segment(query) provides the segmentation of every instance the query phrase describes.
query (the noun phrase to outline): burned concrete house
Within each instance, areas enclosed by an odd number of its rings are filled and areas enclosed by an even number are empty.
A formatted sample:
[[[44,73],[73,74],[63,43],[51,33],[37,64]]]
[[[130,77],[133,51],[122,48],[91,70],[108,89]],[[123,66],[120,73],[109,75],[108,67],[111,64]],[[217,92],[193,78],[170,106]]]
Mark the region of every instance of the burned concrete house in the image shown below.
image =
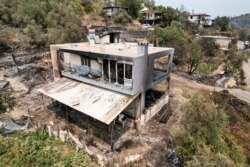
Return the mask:
[[[138,128],[159,112],[168,101],[169,86],[166,86],[162,92],[155,93],[154,102],[147,103],[148,92],[152,94],[152,89],[159,84],[165,82],[169,85],[174,49],[172,48],[166,48],[154,47],[147,44],[127,43],[94,44],[88,43],[74,43],[70,44],[51,45],[51,55],[53,68],[53,72],[55,81],[38,90],[44,95],[53,99],[60,108],[59,113],[66,112],[69,119],[84,129],[86,129],[87,134],[101,139],[110,144],[114,144],[129,128]]]

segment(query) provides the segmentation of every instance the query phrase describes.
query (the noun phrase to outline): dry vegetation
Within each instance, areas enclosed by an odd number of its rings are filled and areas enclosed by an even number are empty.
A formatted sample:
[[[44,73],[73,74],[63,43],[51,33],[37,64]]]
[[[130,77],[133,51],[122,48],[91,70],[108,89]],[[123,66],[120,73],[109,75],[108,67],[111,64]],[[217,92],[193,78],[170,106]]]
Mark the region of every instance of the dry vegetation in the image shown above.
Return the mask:
[[[131,131],[123,136],[118,147],[114,153],[110,153],[107,149],[91,141],[90,147],[96,150],[102,150],[106,156],[114,156],[115,162],[119,164],[120,159],[123,159],[132,154],[140,154],[143,156],[136,162],[127,166],[169,166],[166,156],[171,143],[184,161],[184,166],[246,166],[250,164],[250,146],[249,142],[250,134],[250,105],[225,92],[212,92],[213,86],[209,92],[193,93],[194,89],[202,89],[204,85],[197,87],[189,87],[188,84],[194,84],[190,81],[181,82],[180,80],[174,80],[171,84],[171,97],[169,109],[174,112],[166,124],[159,122],[159,115],[138,131]],[[47,47],[50,43],[73,42],[80,42],[85,40],[86,32],[85,25],[105,25],[101,11],[103,6],[107,4],[103,1],[94,1],[84,0],[84,9],[77,0],[70,2],[64,0],[61,4],[56,1],[28,1],[20,0],[17,7],[17,1],[0,0],[0,49],[5,50],[16,45],[21,45],[27,48]],[[241,64],[246,56],[237,53],[234,42],[230,44],[229,59],[225,59],[224,55],[219,51],[219,47],[214,40],[195,39],[191,36],[199,32],[198,27],[189,23],[185,19],[185,13],[169,8],[158,7],[164,12],[164,17],[171,19],[163,23],[164,27],[157,29],[149,35],[153,42],[156,39],[158,45],[176,48],[175,63],[187,71],[187,65],[193,65],[189,69],[190,74],[194,73],[203,74],[207,77],[223,62],[227,63],[227,76],[242,77]],[[61,142],[54,138],[47,136],[42,130],[30,132],[19,133],[4,137],[0,136],[0,162],[7,166],[26,166],[31,163],[35,166],[91,166],[92,164],[87,155],[81,151],[77,153],[72,146]],[[50,61],[39,54],[32,54],[30,49],[27,54],[18,54],[17,59],[19,66],[18,71],[14,64],[9,53],[5,55],[0,54],[0,72],[4,73],[4,77],[0,76],[0,79],[9,80],[15,93],[0,91],[0,115],[14,107],[14,102],[18,103],[14,110],[19,113],[26,113],[28,107],[40,104],[41,100],[37,102],[37,89],[43,85],[53,80]],[[138,21],[130,18],[135,18],[138,13],[122,11],[113,17],[112,25],[120,25],[135,28],[134,24],[130,24],[133,20],[138,26]],[[42,108],[37,107],[35,116],[45,122],[57,120],[58,125],[66,125],[65,120],[56,118],[56,115],[49,112],[45,114]],[[222,32],[214,29],[213,31],[203,33],[218,35],[235,36],[235,32],[230,31]],[[20,91],[16,90],[22,86],[26,89]],[[125,0],[121,0],[120,4],[127,4]],[[131,6],[139,1],[131,1]],[[23,51],[21,46],[16,51]],[[72,130],[79,129],[72,125]],[[28,5],[32,2],[33,8]],[[115,165],[111,162],[109,166]]]

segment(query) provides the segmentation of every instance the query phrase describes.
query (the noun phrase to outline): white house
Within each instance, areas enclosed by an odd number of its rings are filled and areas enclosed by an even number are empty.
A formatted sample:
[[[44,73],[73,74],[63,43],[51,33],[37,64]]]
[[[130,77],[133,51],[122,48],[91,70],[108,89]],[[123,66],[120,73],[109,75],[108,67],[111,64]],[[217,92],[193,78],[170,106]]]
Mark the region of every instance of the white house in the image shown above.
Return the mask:
[[[196,23],[204,27],[208,27],[212,26],[213,22],[213,20],[209,17],[211,16],[205,13],[196,13],[192,12],[192,14],[189,14],[188,19],[190,22]]]
[[[143,23],[152,24],[150,25],[158,24],[160,22],[161,16],[161,12],[156,10],[143,10],[140,12],[142,16],[141,21]]]

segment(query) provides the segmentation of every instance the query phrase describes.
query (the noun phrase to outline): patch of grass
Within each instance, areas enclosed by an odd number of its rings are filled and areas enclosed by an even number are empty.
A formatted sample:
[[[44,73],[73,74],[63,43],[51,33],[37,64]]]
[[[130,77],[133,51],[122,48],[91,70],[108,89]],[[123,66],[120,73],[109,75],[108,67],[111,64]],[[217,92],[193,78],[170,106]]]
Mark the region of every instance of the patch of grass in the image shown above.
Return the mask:
[[[88,158],[83,151],[75,151],[75,148],[72,146],[62,142],[56,138],[48,136],[47,133],[42,130],[38,130],[34,132],[20,132],[4,137],[0,137],[0,166],[24,167],[28,166],[41,167],[39,166],[48,167],[52,166],[79,167],[86,167],[91,166]]]
[[[204,74],[210,74],[217,68],[215,64],[211,62],[207,63],[203,63],[198,66],[197,71],[198,72]]]
[[[208,59],[204,61],[200,64],[199,65],[197,69],[197,72],[208,75],[213,73],[218,67],[220,65],[224,62],[224,58],[219,55],[219,56],[211,58],[208,58]]]

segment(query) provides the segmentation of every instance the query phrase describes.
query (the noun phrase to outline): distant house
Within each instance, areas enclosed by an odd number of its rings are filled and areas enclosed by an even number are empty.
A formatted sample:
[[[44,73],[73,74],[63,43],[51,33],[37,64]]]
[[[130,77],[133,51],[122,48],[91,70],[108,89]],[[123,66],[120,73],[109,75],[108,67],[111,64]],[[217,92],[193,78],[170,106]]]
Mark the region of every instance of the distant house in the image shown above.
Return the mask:
[[[153,25],[161,23],[160,22],[161,16],[161,12],[156,10],[151,10],[147,9],[149,10],[141,10],[140,12],[142,16],[140,21],[141,21],[142,24],[149,24]]]
[[[192,12],[192,14],[189,14],[188,19],[190,22],[196,23],[204,27],[211,27],[213,24],[213,20],[209,17],[211,16],[205,13],[196,13]]]
[[[121,7],[115,6],[107,6],[109,7],[104,7],[103,10],[108,16],[110,16],[117,13],[121,10]]]

